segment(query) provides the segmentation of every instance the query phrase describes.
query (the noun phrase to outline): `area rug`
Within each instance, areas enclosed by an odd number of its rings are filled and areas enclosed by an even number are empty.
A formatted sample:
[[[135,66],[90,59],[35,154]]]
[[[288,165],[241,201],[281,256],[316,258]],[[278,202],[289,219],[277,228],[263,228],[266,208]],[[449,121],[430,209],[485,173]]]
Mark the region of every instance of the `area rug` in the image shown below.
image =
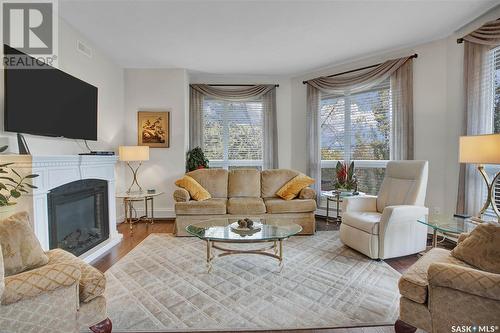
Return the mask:
[[[106,272],[108,308],[115,332],[147,331],[151,332],[212,330],[219,331],[324,328],[393,324],[397,318],[399,298],[397,283],[400,274],[385,263],[371,260],[341,244],[338,231],[322,231],[313,236],[295,236],[284,242],[284,266],[280,273],[277,260],[268,257],[252,255],[235,255],[214,259],[212,272],[208,273],[205,264],[206,253],[205,242],[195,238],[177,238],[168,234],[152,234]]]

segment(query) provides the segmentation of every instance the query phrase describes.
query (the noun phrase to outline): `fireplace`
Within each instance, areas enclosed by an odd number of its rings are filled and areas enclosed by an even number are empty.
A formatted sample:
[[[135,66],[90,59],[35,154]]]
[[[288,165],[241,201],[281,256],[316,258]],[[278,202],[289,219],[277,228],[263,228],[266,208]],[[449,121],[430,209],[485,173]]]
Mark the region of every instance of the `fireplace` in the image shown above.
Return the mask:
[[[57,248],[61,248],[70,252],[78,256],[93,248],[109,238],[108,190],[108,182],[104,180],[94,179],[82,179],[51,189],[47,197],[49,233],[49,243],[50,249]]]

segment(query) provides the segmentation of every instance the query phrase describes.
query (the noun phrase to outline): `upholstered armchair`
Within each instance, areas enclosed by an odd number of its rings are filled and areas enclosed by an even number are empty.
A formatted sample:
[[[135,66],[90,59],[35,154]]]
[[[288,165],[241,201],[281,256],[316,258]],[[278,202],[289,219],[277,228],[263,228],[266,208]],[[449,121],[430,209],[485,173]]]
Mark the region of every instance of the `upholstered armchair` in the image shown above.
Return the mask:
[[[468,329],[472,332],[493,332],[495,327],[500,327],[500,274],[491,273],[472,266],[453,256],[450,251],[439,248],[433,248],[422,257],[403,274],[399,281],[400,299],[400,314],[395,326],[396,333],[414,333],[417,328],[434,333],[464,332]],[[468,234],[462,234],[458,240],[458,244],[466,238]],[[477,253],[478,257],[486,253]]]
[[[103,295],[106,281],[104,275],[91,266],[69,253],[60,249],[51,250],[45,253],[48,257],[48,264],[10,276],[5,276],[2,250],[0,245],[0,333],[55,332],[65,333],[72,332],[78,332],[82,329],[89,329],[96,333],[111,333],[111,321],[107,318],[106,305],[106,300]]]
[[[426,250],[427,230],[425,225],[418,223],[417,219],[426,215],[429,211],[424,205],[428,174],[428,161],[391,161],[387,165],[383,182],[377,196],[363,196],[346,198],[343,203],[342,223],[340,227],[340,238],[344,244],[364,254],[373,259],[384,259],[409,255]]]

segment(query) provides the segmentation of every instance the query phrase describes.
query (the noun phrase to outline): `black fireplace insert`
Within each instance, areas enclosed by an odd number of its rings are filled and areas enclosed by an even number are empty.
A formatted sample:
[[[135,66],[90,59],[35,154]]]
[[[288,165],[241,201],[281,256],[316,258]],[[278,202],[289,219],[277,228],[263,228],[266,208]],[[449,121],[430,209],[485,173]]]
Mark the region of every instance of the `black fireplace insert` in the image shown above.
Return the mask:
[[[49,239],[50,248],[61,248],[70,252],[77,256],[82,254],[109,238],[108,190],[107,181],[96,179],[86,179],[72,182],[58,187],[51,190],[48,195]]]

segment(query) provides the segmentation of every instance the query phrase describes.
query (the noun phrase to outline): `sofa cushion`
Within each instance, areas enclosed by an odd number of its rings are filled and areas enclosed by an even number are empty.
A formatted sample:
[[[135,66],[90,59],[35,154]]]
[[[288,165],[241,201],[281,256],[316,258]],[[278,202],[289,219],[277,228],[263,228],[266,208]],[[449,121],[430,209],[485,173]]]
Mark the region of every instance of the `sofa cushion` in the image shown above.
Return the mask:
[[[447,263],[469,267],[470,266],[452,256],[448,250],[437,248],[433,248],[423,256],[404,273],[398,282],[400,294],[403,296],[415,302],[424,304],[427,300],[428,292],[428,283],[427,274],[429,266],[433,263]]]
[[[469,235],[460,241],[458,245],[452,250],[451,254],[455,257],[465,262],[482,270],[493,273],[500,274],[500,225],[488,223],[483,223],[478,225],[475,229],[471,231]]]
[[[194,179],[205,189],[209,192],[212,198],[227,198],[228,178],[228,174],[227,170],[223,169],[200,169],[189,172],[186,174]]]
[[[227,205],[227,213],[235,215],[246,215],[261,214],[266,213],[266,207],[263,200],[260,198],[229,198]]]
[[[299,174],[288,182],[277,191],[276,194],[277,196],[286,200],[291,200],[297,197],[302,189],[307,187],[315,182],[314,179],[302,174]]]
[[[276,192],[288,182],[299,174],[299,172],[293,170],[285,169],[273,169],[269,170],[265,170],[261,172],[261,198],[270,198],[277,197]]]
[[[228,175],[228,198],[237,197],[260,197],[261,193],[261,182],[260,171],[256,169],[236,169],[230,171]]]
[[[212,198],[207,200],[201,201],[197,201],[191,200],[187,202],[175,202],[175,213],[182,215],[211,215],[226,214],[226,205],[227,199],[221,198]]]
[[[79,266],[81,273],[81,277],[79,281],[79,298],[80,302],[87,303],[104,294],[106,283],[106,278],[104,274],[92,266],[84,262],[84,261],[70,253],[61,249],[55,249],[47,252],[49,259],[49,265],[54,264],[63,264],[61,263],[75,264]]]
[[[379,224],[382,214],[375,212],[345,212],[342,216],[342,224],[345,224],[362,231],[366,232],[370,234],[377,235],[379,234]]]
[[[29,220],[29,216],[27,212],[20,212],[0,221],[0,245],[2,248],[5,276],[12,275],[47,264],[48,258],[45,254],[36,236],[31,228]]]
[[[196,180],[191,177],[187,175],[184,175],[183,177],[175,182],[175,185],[180,187],[188,191],[191,198],[192,198],[197,201],[202,201],[211,198],[211,196],[209,192],[199,184]]]
[[[315,200],[309,199],[302,199],[286,200],[279,198],[266,198],[264,200],[266,207],[267,212],[272,214],[279,213],[291,213],[312,212],[316,210],[316,204]]]

